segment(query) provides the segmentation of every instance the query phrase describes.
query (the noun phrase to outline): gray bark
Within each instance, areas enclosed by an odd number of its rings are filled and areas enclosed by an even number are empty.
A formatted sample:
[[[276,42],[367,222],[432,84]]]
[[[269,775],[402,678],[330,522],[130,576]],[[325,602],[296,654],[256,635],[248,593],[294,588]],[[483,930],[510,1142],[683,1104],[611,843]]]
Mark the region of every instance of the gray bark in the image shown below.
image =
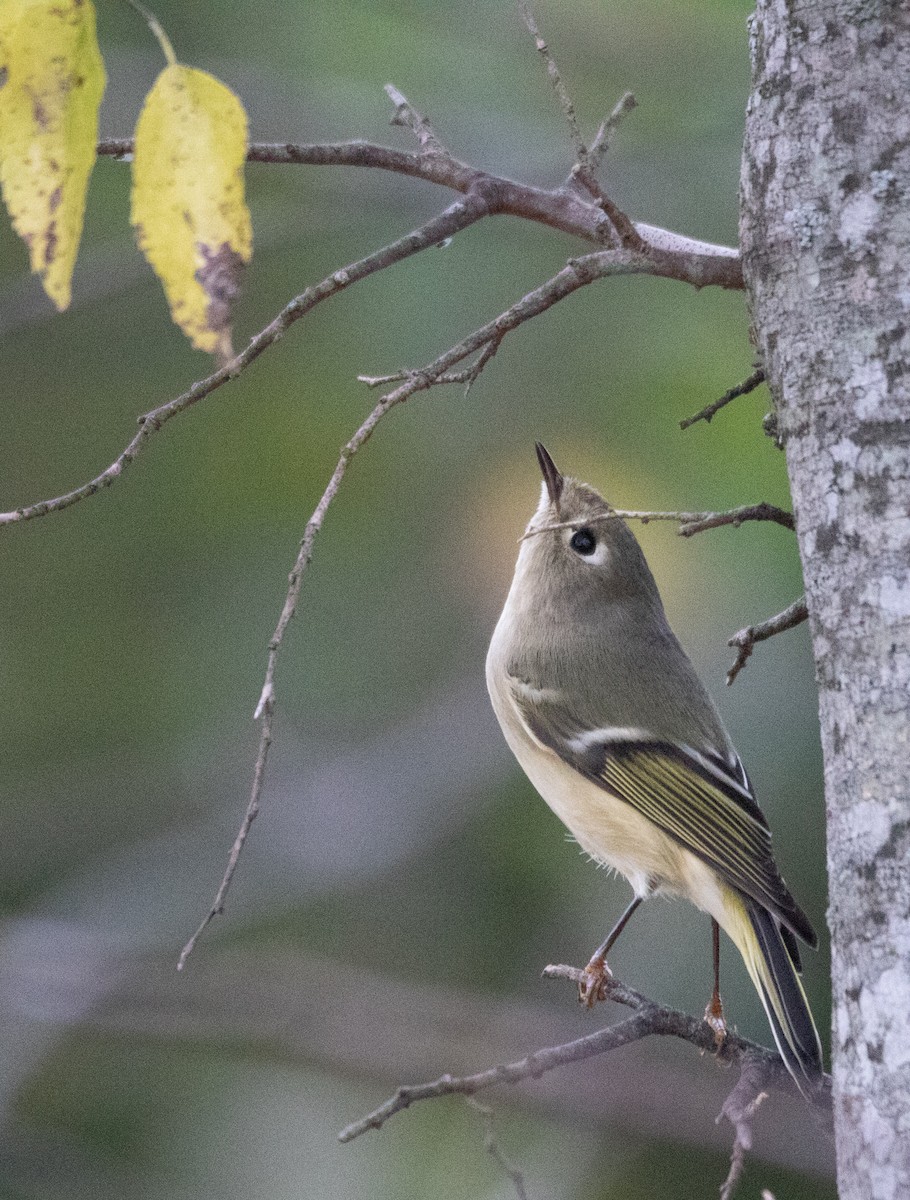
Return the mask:
[[[807,591],[817,675],[825,775],[833,962],[833,1064],[839,1189],[842,1200],[894,1200],[910,1196],[910,725],[910,412],[907,377],[910,342],[910,5],[890,0],[759,0],[752,26],[753,77],[742,172],[742,232],[745,274],[757,343],[767,369],[787,457]]]

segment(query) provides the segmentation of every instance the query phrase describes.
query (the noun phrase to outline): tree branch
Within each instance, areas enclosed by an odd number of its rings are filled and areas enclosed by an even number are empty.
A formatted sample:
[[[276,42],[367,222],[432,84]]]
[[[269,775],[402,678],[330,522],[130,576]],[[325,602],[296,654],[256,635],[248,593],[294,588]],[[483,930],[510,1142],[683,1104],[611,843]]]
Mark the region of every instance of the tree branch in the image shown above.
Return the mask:
[[[519,0],[518,5],[520,14],[535,41],[535,45],[545,64],[548,77],[559,102],[570,131],[576,158],[570,177],[587,191],[607,218],[611,242],[615,236],[623,246],[641,253],[647,253],[647,244],[628,217],[609,197],[596,177],[597,161],[602,155],[607,123],[601,126],[597,136],[600,144],[597,156],[593,158],[582,136],[574,103],[547,42],[541,35],[532,11],[530,0]],[[615,126],[623,113],[633,106],[629,104],[624,96],[609,118]]]
[[[737,528],[746,521],[763,521],[776,523],[792,531],[796,528],[793,514],[776,506],[762,502],[752,506],[745,506],[725,512],[710,514],[704,514],[682,524],[679,533],[685,538],[707,530],[729,525]]]
[[[633,92],[626,92],[616,104],[610,114],[602,123],[588,151],[589,162],[593,170],[597,169],[609,149],[613,134],[626,114],[638,106]]]
[[[726,1100],[718,1120],[726,1117],[734,1127],[735,1135],[730,1172],[724,1185],[728,1197],[742,1170],[745,1153],[752,1145],[752,1120],[764,1093],[771,1089],[792,1094],[796,1089],[778,1053],[728,1032],[718,1048],[714,1029],[705,1021],[653,1001],[610,976],[605,981],[606,998],[633,1010],[634,1016],[573,1041],[541,1049],[519,1060],[459,1078],[446,1074],[429,1083],[399,1087],[385,1103],[339,1132],[339,1141],[347,1143],[371,1129],[380,1129],[391,1117],[418,1102],[456,1094],[470,1097],[492,1086],[537,1078],[555,1068],[588,1059],[650,1036],[670,1036],[689,1042],[703,1053],[710,1053],[722,1063],[740,1066],[740,1078]],[[831,1119],[831,1079],[827,1076],[810,1101],[814,1113],[827,1128]],[[577,968],[560,965],[546,967],[543,976],[581,982],[585,972]]]
[[[757,1110],[769,1095],[764,1089],[765,1080],[761,1066],[747,1055],[742,1061],[740,1079],[724,1102],[721,1112],[716,1119],[718,1123],[726,1117],[734,1128],[734,1141],[732,1146],[729,1172],[720,1189],[720,1200],[730,1200],[743,1173],[746,1153],[752,1148],[753,1134],[752,1124]]]
[[[389,124],[409,127],[414,134],[422,153],[429,155],[448,157],[448,153],[435,132],[427,117],[419,111],[395,85],[390,83],[385,86],[384,90],[395,107],[395,113]]]
[[[428,179],[467,194],[464,204],[453,203],[440,216],[374,254],[343,267],[294,299],[230,362],[177,397],[139,417],[139,431],[110,466],[94,478],[68,493],[0,514],[0,525],[15,523],[59,511],[113,484],[141,451],[150,434],[242,372],[315,305],[369,275],[447,238],[485,216],[506,213],[541,222],[593,241],[601,241],[602,212],[565,188],[546,191],[473,169],[442,152],[410,154],[361,142],[316,146],[252,146],[248,156],[252,161],[371,166]],[[740,260],[735,250],[700,242],[652,226],[635,226],[640,238],[603,260],[591,255],[576,261],[586,270],[597,270],[597,277],[623,273],[649,273],[700,286],[742,287]],[[126,159],[132,155],[133,141],[120,139],[99,143],[98,153]],[[412,119],[426,133],[421,113]]]
[[[528,30],[535,41],[535,46],[545,65],[549,81],[558,100],[567,124],[575,150],[576,160],[580,161],[587,156],[587,149],[581,134],[574,103],[563,81],[557,65],[546,41],[541,34],[532,11],[530,0],[518,0],[518,11]]]
[[[701,512],[613,509],[598,520],[624,519],[641,521],[644,525],[654,521],[674,521],[680,523],[679,535],[686,537],[715,528],[726,526],[738,527],[747,521],[769,521],[794,530],[794,519],[791,513],[765,502],[754,505],[742,506],[732,510],[713,512]],[[575,527],[578,522],[566,521],[539,527],[523,535],[520,541],[550,530]],[[453,377],[451,381],[458,381]]]
[[[727,675],[727,686],[731,685],[744,667],[752,653],[755,644],[794,627],[808,619],[808,611],[805,597],[802,597],[783,611],[759,624],[740,630],[729,639],[728,645],[737,648],[737,656]]]
[[[61,511],[113,484],[134,460],[150,436],[171,419],[194,405],[240,374],[267,349],[281,338],[289,327],[319,304],[363,279],[412,255],[435,245],[486,216],[490,211],[486,197],[478,191],[452,204],[438,216],[389,245],[334,272],[290,301],[270,323],[254,336],[242,352],[211,375],[195,383],[184,393],[138,418],[140,429],[112,464],[93,479],[65,494],[8,512],[0,514],[0,526],[21,522]]]
[[[317,1067],[381,1091],[394,1091],[404,1066],[413,1077],[438,1075],[441,1063],[452,1064],[463,1074],[473,1062],[494,1063],[516,1057],[515,1046],[550,1044],[553,1028],[567,1029],[566,1038],[596,1029],[578,1005],[558,1001],[550,988],[534,998],[465,990],[438,977],[404,978],[374,970],[368,961],[358,961],[356,989],[340,985],[351,977],[351,961],[300,954],[289,956],[280,945],[249,939],[212,945],[191,970],[177,976],[164,956],[111,944],[100,929],[71,911],[50,922],[25,913],[8,924],[0,966],[0,1007],[30,1012],[49,1034],[75,1028],[109,1037],[138,1039],[171,1047],[226,1047],[237,1056],[267,1056],[294,1069]],[[508,1102],[553,1119],[640,1137],[667,1137],[703,1151],[724,1148],[716,1126],[678,1097],[693,1095],[718,1112],[732,1083],[725,1071],[713,1070],[695,1054],[668,1055],[658,1040],[650,1039],[624,1060],[619,1088],[594,1058],[571,1072],[548,1072],[534,1085],[518,1085]],[[755,1149],[766,1161],[819,1176],[833,1177],[833,1155],[828,1144],[805,1137],[805,1103],[794,1091],[763,1111],[761,1135]],[[8,1097],[13,1082],[0,1079],[0,1095]]]
[[[601,246],[604,215],[599,206],[571,188],[542,189],[469,166],[448,154],[436,155],[408,152],[360,141],[338,143],[314,144],[279,143],[251,145],[247,161],[287,165],[342,166],[379,169],[420,179],[466,194],[481,186],[491,200],[491,212],[535,221]],[[648,249],[648,260],[641,272],[684,281],[696,287],[715,286],[737,290],[743,287],[740,255],[736,249],[699,241],[663,228],[636,222],[633,226]],[[98,144],[98,154],[128,160],[134,151],[131,139],[107,139]]]
[[[681,421],[680,428],[684,430],[701,420],[709,423],[715,414],[735,399],[749,393],[757,388],[766,378],[763,367],[757,366],[745,380],[731,388],[719,398],[707,405],[697,413]]]

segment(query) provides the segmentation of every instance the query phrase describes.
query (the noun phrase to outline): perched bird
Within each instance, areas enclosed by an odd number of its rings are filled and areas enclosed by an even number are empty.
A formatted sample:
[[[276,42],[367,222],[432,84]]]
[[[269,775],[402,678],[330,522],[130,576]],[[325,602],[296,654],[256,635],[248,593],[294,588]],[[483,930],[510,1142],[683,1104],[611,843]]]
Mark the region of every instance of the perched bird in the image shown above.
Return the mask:
[[[634,891],[633,901],[588,964],[580,992],[588,1005],[598,999],[608,970],[605,957],[639,902],[656,894],[683,896],[711,916],[714,941],[715,989],[706,1014],[722,1037],[723,1023],[719,992],[719,925],[736,945],[763,1003],[780,1055],[801,1091],[812,1090],[823,1074],[819,1039],[799,977],[801,967],[796,937],[815,948],[818,942],[810,922],[789,891],[774,861],[768,824],[756,801],[750,782],[713,703],[668,624],[655,582],[633,533],[592,487],[561,475],[547,451],[538,442],[537,453],[544,480],[541,499],[523,537],[512,584],[488,651],[486,674],[492,704],[508,744],[535,788],[594,860],[623,874]]]

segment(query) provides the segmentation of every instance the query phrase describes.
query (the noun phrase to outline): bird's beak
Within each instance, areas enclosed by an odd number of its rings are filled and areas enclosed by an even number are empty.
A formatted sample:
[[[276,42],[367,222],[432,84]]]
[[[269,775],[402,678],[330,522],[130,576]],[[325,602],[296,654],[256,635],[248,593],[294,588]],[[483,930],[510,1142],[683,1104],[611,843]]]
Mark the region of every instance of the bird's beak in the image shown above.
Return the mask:
[[[551,502],[558,518],[559,516],[559,503],[564,485],[564,480],[550,455],[542,443],[536,442],[535,447],[539,464]]]

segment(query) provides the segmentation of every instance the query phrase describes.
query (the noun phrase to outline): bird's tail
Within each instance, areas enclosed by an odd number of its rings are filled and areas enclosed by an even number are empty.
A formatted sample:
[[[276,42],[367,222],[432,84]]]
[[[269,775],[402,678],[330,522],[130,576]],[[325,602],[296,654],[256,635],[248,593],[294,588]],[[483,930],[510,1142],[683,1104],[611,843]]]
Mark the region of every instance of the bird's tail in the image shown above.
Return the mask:
[[[738,947],[767,1014],[779,1053],[800,1091],[805,1094],[814,1090],[823,1076],[822,1055],[818,1033],[799,976],[798,959],[791,955],[775,916],[759,905],[744,899],[741,912],[727,930]]]

